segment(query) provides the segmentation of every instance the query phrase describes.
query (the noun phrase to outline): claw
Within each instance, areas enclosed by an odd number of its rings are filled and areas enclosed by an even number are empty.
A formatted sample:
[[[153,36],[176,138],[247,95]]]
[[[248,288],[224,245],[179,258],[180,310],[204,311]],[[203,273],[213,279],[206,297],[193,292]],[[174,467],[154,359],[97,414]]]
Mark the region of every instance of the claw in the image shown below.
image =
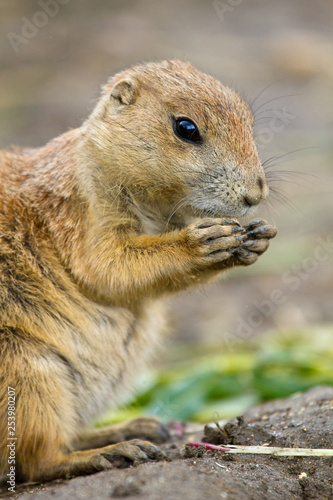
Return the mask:
[[[139,448],[145,454],[147,458],[158,458],[160,459],[165,457],[165,455],[159,448],[152,444],[148,442],[144,442],[139,440],[133,440],[129,442]]]
[[[218,220],[211,218],[213,219],[208,219],[201,222],[197,227],[199,229],[205,229],[215,225],[218,223],[220,225],[231,225],[241,227],[239,222],[235,220],[231,219],[218,219]]]
[[[227,219],[223,220],[223,225],[233,225],[241,227],[241,226],[239,222],[233,219]]]
[[[257,219],[244,226],[247,231],[258,227],[266,223],[267,222],[261,219]]]
[[[115,445],[111,445],[108,447],[101,448],[100,455],[104,456],[107,460],[113,463],[116,460],[121,461],[122,457],[128,460],[132,460],[133,462],[142,460],[146,461],[150,459],[161,460],[165,458],[165,454],[158,448],[154,445],[148,441],[143,441],[139,439],[132,439],[134,440],[121,442]]]
[[[277,233],[277,229],[274,227],[269,225],[265,225],[265,226],[258,227],[247,232],[248,239],[249,238],[259,238],[257,239],[264,238],[271,238],[275,237]]]
[[[238,226],[236,226],[231,229],[232,233],[245,233],[246,229],[245,231],[245,228]]]
[[[267,250],[268,246],[269,246],[269,242],[267,238],[263,238],[265,239],[256,239],[244,241],[241,245],[241,247],[252,252],[255,252],[262,253]]]

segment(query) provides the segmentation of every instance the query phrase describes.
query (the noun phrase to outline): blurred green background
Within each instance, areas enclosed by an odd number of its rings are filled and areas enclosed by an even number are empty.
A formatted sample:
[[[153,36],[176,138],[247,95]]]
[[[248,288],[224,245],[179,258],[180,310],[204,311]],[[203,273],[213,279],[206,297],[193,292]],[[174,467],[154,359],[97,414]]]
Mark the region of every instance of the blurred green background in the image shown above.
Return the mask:
[[[31,0],[27,2],[15,0],[0,0],[0,148],[14,144],[38,147],[54,136],[79,125],[91,110],[98,96],[100,86],[110,75],[137,62],[173,58],[188,60],[194,65],[238,90],[257,109],[256,132],[262,161],[274,158],[269,164],[272,171],[280,172],[274,185],[281,193],[273,193],[269,201],[258,210],[258,215],[277,225],[279,232],[268,251],[253,267],[235,270],[214,284],[179,295],[170,300],[169,323],[173,334],[166,338],[154,361],[158,369],[143,375],[138,386],[138,398],[119,417],[135,415],[142,411],[172,418],[205,420],[237,414],[258,401],[286,395],[319,383],[333,384],[332,364],[333,312],[333,168],[333,3],[329,0],[303,0],[268,2],[264,0],[182,1]]]

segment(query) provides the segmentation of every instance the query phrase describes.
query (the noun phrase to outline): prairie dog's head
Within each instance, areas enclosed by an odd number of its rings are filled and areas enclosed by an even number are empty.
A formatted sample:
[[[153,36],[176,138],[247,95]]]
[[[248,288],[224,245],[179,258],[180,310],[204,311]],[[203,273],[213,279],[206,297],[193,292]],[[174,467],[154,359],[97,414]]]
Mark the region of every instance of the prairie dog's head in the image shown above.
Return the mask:
[[[196,216],[224,216],[235,217],[249,214],[269,194],[263,168],[259,160],[253,134],[253,117],[250,107],[236,92],[224,86],[212,77],[198,71],[189,64],[178,61],[166,61],[136,66],[113,77],[104,88],[101,100],[88,120],[90,146],[103,169],[98,175],[104,187],[117,176],[117,180],[138,205],[150,210],[155,209],[167,217],[173,212]]]

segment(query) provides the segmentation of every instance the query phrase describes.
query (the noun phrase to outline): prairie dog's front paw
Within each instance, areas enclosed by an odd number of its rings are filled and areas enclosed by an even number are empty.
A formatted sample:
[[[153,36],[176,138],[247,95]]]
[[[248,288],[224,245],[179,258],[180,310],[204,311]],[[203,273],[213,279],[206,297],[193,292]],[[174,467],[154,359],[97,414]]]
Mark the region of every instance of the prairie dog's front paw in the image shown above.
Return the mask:
[[[241,247],[234,250],[234,255],[239,261],[240,265],[249,265],[254,263],[262,253],[266,251],[269,245],[269,240],[277,235],[277,229],[273,226],[269,225],[265,220],[258,219],[246,225],[244,229],[246,230],[244,241],[240,246]]]
[[[191,254],[194,258],[197,264],[207,266],[221,262],[231,258],[233,250],[241,245],[245,240],[245,229],[241,227],[237,221],[229,219],[224,219],[210,218],[201,220],[188,226],[185,230],[185,242]]]

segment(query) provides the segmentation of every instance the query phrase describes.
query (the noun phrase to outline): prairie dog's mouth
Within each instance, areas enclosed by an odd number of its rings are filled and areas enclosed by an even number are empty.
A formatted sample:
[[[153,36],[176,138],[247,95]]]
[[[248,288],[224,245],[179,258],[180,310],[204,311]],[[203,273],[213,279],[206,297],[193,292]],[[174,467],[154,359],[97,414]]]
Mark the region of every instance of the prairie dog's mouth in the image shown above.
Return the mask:
[[[189,208],[191,213],[196,217],[226,218],[227,219],[238,219],[239,217],[243,217],[251,215],[256,211],[257,206],[244,205],[240,207],[229,207],[217,201],[213,200],[212,202],[190,204]]]
[[[180,208],[182,209],[173,210],[173,214],[168,220],[169,227],[183,227],[204,218],[214,218],[229,219],[237,221],[241,218],[247,217],[253,214],[258,206],[252,206],[247,203],[241,204],[235,206],[231,203],[227,204],[217,197],[210,198],[197,196],[195,199],[191,199]]]

